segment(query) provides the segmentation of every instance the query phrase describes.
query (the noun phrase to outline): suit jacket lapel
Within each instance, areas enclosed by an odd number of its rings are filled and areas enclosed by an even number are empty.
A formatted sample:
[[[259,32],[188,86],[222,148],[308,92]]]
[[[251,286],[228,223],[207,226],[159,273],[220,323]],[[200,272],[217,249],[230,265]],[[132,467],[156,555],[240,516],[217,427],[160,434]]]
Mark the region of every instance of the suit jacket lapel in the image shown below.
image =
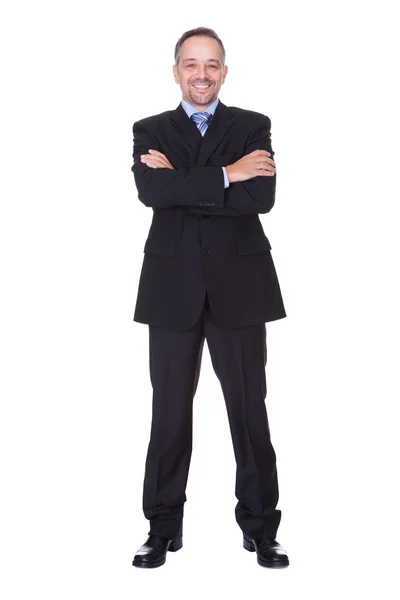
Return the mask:
[[[188,117],[180,102],[176,110],[171,114],[170,118],[173,123],[179,130],[181,134],[190,146],[196,149],[201,141],[201,144],[197,162],[197,166],[204,166],[215,148],[226,134],[234,122],[234,115],[225,104],[219,101],[216,108],[214,115],[203,138],[195,123]]]
[[[191,119],[189,119],[185,111],[180,103],[170,116],[170,118],[173,124],[178,130],[187,143],[194,149],[196,149],[201,141],[202,137],[201,134],[196,125]]]

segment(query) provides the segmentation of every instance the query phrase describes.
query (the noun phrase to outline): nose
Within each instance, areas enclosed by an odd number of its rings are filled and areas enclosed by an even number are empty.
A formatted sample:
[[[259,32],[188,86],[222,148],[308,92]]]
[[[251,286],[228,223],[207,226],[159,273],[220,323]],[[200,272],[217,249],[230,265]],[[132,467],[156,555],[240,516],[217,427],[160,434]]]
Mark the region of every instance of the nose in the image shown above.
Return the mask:
[[[202,79],[206,79],[207,78],[207,74],[206,67],[202,65],[201,64],[198,68],[198,73],[197,71],[198,76]]]

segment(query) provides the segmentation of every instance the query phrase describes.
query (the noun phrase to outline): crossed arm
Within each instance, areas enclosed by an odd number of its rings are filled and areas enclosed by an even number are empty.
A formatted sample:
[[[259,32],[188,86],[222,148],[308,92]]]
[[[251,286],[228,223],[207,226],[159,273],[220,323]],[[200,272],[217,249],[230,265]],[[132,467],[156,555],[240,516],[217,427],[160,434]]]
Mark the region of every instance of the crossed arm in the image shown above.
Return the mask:
[[[223,171],[220,166],[188,167],[176,169],[164,154],[157,150],[158,142],[148,129],[139,120],[133,124],[134,145],[133,154],[134,163],[132,167],[139,198],[148,207],[167,208],[175,206],[197,207],[202,213],[224,215],[246,215],[269,212],[275,203],[276,171],[270,139],[270,119],[265,116],[260,127],[248,137],[244,156],[233,164],[225,166],[230,185],[225,189]]]

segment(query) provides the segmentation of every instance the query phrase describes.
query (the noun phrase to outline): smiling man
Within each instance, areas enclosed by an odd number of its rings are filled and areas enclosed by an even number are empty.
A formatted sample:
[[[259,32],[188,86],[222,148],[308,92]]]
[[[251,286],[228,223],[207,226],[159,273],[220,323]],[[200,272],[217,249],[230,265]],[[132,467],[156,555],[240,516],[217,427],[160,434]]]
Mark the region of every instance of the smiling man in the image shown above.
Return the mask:
[[[198,28],[182,34],[175,47],[173,74],[183,97],[176,109],[138,120],[133,125],[133,172],[139,200],[154,212],[146,242],[133,320],[149,326],[150,375],[153,391],[151,433],[146,459],[143,492],[143,511],[150,524],[148,538],[135,555],[132,565],[150,568],[165,564],[167,551],[178,551],[182,546],[184,503],[192,449],[193,401],[199,379],[204,342],[206,338],[215,374],[219,380],[225,401],[237,467],[235,493],[238,501],[235,510],[236,521],[242,532],[244,549],[256,552],[258,563],[266,567],[289,566],[288,556],[276,539],[282,512],[276,508],[279,494],[275,452],[272,445],[266,407],[266,322],[287,317],[268,239],[258,215],[270,212],[275,203],[276,169],[270,137],[270,119],[262,113],[224,105],[217,97],[228,73],[222,41],[212,29]],[[213,530],[219,514],[218,490],[210,488],[207,493],[216,500]],[[215,551],[214,559],[223,560],[224,549]],[[218,539],[218,547],[223,549],[223,540]]]

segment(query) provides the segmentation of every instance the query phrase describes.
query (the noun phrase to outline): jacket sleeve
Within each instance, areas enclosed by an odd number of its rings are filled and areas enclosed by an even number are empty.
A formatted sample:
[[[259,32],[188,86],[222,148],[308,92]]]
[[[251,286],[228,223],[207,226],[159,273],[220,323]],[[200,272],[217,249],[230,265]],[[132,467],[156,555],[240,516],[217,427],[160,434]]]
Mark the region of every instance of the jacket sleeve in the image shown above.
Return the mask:
[[[208,214],[222,216],[237,216],[267,213],[271,210],[275,202],[276,174],[269,176],[257,176],[246,181],[230,183],[229,187],[224,190],[225,200],[224,209],[216,208],[203,208],[198,211],[204,214]],[[270,158],[274,158],[274,152],[271,146],[271,119],[263,114],[261,125],[248,136],[244,155],[248,154],[257,149],[266,150],[271,154]]]
[[[131,169],[133,173],[138,193],[139,200],[147,207],[167,208],[175,206],[198,207],[216,207],[223,208],[225,199],[224,174],[221,167],[210,166],[181,168],[173,170],[168,168],[155,168],[147,167],[140,159],[140,154],[147,154],[150,148],[158,150],[158,143],[154,135],[140,121],[133,123],[133,165]]]

